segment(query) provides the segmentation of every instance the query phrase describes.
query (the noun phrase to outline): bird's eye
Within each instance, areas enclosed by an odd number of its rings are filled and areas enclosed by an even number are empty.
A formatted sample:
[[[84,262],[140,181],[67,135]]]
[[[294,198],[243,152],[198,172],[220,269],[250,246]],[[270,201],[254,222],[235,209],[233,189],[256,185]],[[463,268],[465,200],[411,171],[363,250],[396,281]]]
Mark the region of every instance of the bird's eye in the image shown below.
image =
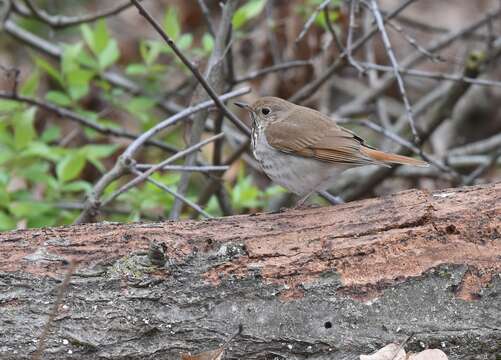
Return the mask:
[[[261,109],[261,113],[264,115],[268,115],[271,111],[270,108],[264,107]]]

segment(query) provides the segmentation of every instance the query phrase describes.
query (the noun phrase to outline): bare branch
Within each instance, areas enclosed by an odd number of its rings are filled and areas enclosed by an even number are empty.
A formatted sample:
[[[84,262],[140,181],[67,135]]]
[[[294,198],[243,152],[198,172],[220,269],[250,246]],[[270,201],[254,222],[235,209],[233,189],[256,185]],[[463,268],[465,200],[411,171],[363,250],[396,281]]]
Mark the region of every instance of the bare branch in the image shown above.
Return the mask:
[[[33,2],[33,0],[24,0],[24,2],[33,16],[34,16],[39,20],[56,29],[79,25],[84,23],[96,21],[96,20],[116,15],[132,6],[132,4],[127,0],[109,9],[98,12],[94,14],[85,15],[72,17],[60,15],[51,15],[36,6]],[[19,11],[20,15],[26,15],[26,12]]]
[[[204,21],[206,22],[207,28],[212,37],[215,37],[215,33],[210,14],[210,12],[205,1],[206,0],[197,0],[198,3],[204,17]]]
[[[301,41],[302,39],[306,34],[312,25],[315,19],[319,12],[323,11],[324,8],[329,4],[331,0],[324,0],[313,12],[307,20],[304,25],[300,33],[294,42],[297,43]]]
[[[405,86],[402,78],[400,74],[399,65],[395,55],[393,51],[392,46],[384,26],[384,22],[377,3],[377,0],[371,0],[371,8],[383,41],[384,46],[393,68],[395,78],[396,78],[400,93],[402,97],[406,111],[408,120],[416,143],[420,142],[419,141],[419,135],[418,135],[413,115],[411,106],[407,96]]]

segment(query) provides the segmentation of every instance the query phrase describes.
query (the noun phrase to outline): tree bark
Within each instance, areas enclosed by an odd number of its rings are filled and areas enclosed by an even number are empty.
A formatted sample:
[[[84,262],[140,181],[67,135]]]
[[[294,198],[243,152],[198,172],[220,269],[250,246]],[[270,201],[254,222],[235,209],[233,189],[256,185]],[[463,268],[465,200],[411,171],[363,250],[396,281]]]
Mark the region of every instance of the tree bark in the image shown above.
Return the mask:
[[[419,351],[424,347],[439,348],[448,354],[450,359],[495,359],[501,352],[501,227],[501,183],[443,190],[435,193],[413,190],[382,198],[370,199],[329,207],[222,218],[214,220],[124,224],[106,223],[0,233],[0,359],[26,359],[32,356],[70,260],[78,263],[48,336],[43,359],[179,359],[179,352],[197,352],[216,349],[242,325],[244,330],[227,345],[226,359],[356,359],[393,341],[402,341],[413,334],[406,344],[406,350]],[[148,249],[151,241],[164,246],[167,259],[166,265],[151,265]]]

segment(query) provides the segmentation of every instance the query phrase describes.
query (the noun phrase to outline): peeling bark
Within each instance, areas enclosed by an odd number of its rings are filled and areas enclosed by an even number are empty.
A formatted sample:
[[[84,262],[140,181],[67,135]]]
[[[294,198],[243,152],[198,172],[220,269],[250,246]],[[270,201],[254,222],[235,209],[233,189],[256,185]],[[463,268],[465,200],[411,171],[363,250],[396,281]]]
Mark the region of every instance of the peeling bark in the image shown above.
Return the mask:
[[[227,359],[354,359],[394,341],[401,341],[414,332],[405,349],[417,352],[423,347],[440,348],[452,359],[495,359],[501,352],[501,200],[501,188],[499,184],[445,190],[432,194],[421,191],[407,191],[383,198],[370,199],[331,207],[232,217],[213,220],[126,224],[101,223],[58,228],[16,231],[0,234],[0,359],[27,359],[33,354],[38,337],[56,298],[58,287],[71,259],[79,261],[47,341],[43,359],[179,359],[179,352],[199,352],[215,349],[243,325],[243,332],[232,341],[225,353]],[[148,255],[149,241],[164,245],[167,261],[165,266],[151,265]]]

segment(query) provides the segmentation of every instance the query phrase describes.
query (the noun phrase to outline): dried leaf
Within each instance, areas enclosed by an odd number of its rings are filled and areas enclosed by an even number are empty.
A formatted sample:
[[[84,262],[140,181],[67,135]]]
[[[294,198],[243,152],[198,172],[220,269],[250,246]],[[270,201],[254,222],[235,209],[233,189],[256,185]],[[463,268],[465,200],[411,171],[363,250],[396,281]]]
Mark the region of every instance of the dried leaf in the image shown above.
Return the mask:
[[[448,358],[446,354],[442,351],[438,349],[428,349],[416,354],[410,354],[408,358],[408,360],[448,360]]]
[[[181,358],[181,360],[221,360],[223,356],[224,352],[224,347],[221,347],[211,351],[208,351],[193,355],[189,354],[182,353],[180,354]]]
[[[400,347],[400,345],[392,343],[387,345],[376,352],[370,355],[360,355],[360,360],[406,360],[406,354],[403,348]]]

